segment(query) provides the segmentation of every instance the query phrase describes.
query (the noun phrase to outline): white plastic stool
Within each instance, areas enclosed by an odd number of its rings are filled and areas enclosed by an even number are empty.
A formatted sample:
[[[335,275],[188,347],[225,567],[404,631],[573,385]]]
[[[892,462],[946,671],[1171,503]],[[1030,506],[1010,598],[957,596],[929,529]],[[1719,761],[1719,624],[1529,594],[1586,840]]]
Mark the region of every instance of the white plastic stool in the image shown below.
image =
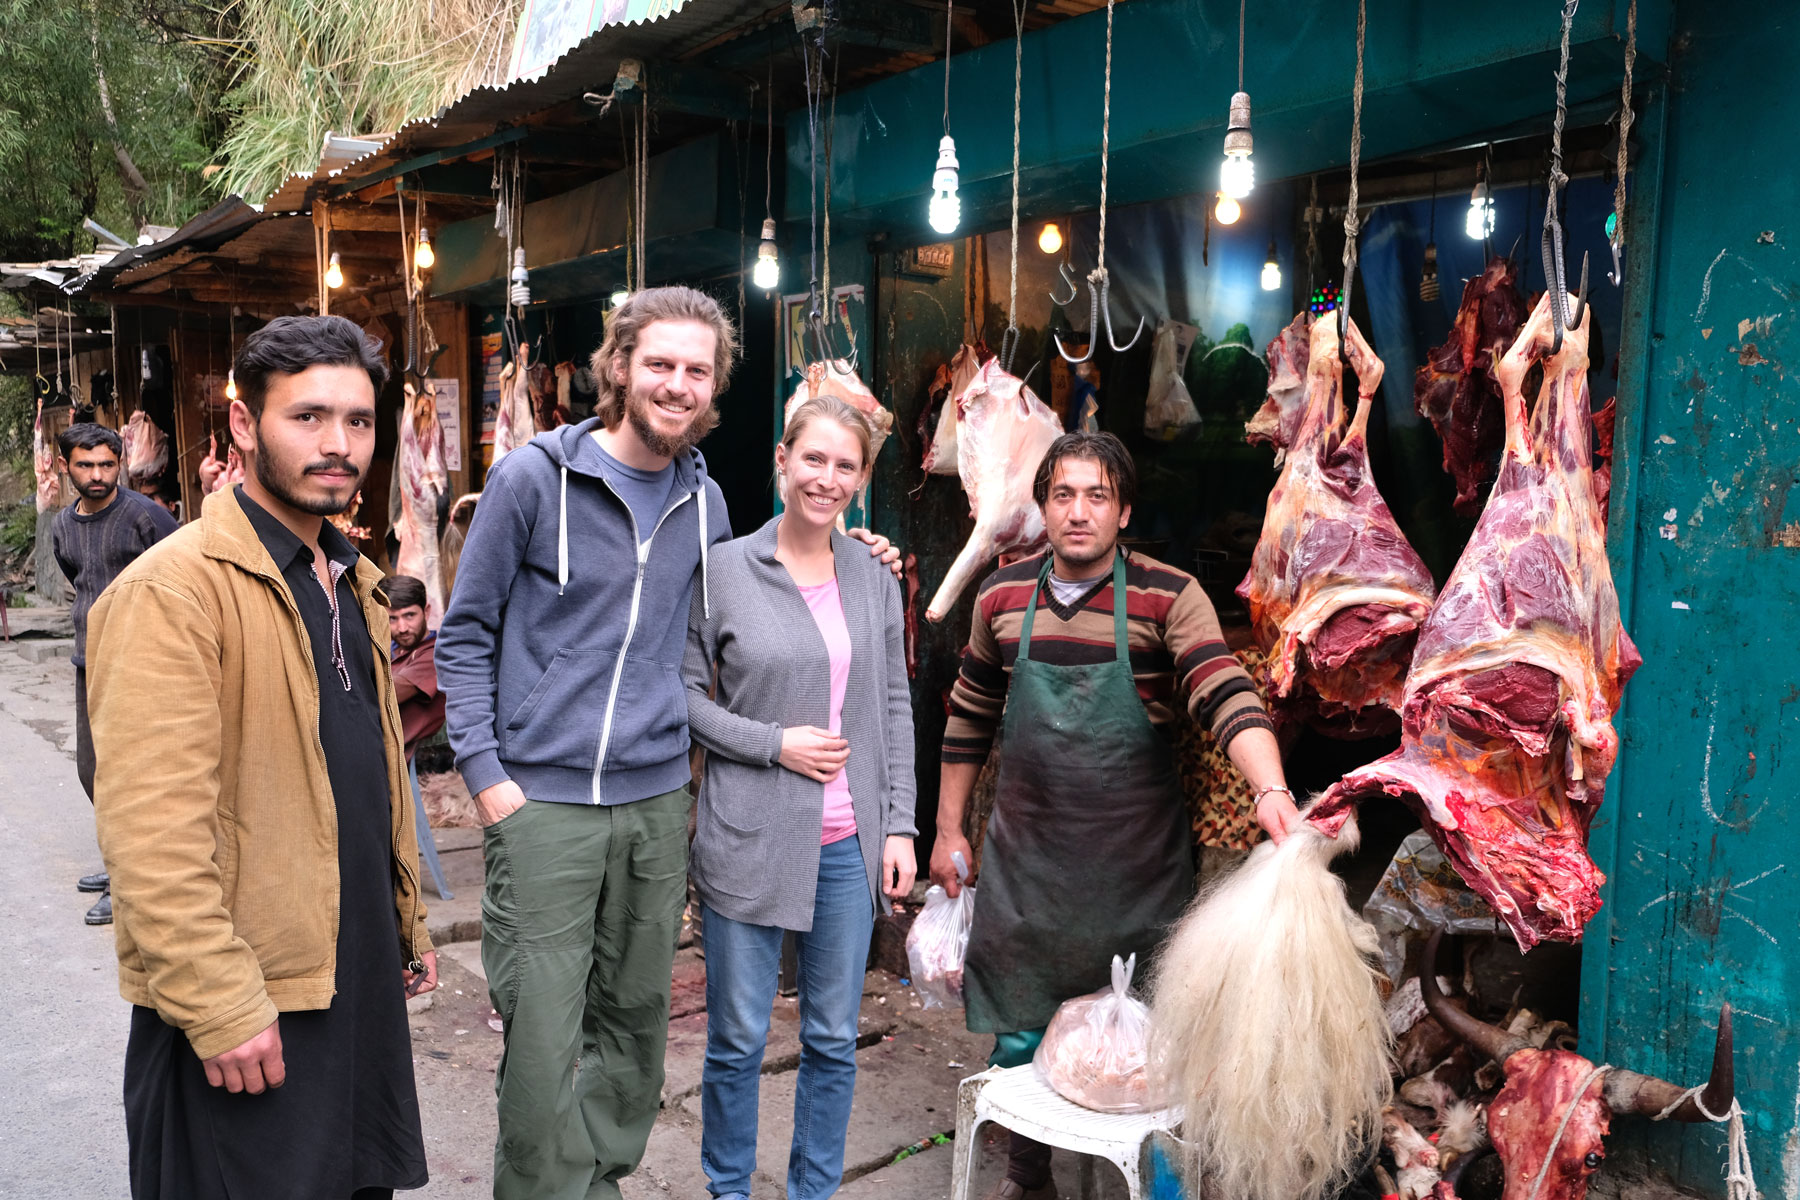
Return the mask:
[[[1055,1092],[1031,1063],[1017,1068],[993,1068],[963,1080],[959,1086],[955,1159],[951,1200],[969,1200],[978,1151],[976,1133],[981,1125],[992,1122],[1040,1142],[1082,1154],[1076,1193],[1083,1200],[1091,1200],[1095,1193],[1094,1159],[1103,1158],[1113,1163],[1124,1176],[1131,1200],[1140,1200],[1143,1193],[1142,1162],[1148,1140],[1158,1131],[1171,1130],[1181,1122],[1179,1110],[1132,1114],[1104,1114],[1078,1106]]]

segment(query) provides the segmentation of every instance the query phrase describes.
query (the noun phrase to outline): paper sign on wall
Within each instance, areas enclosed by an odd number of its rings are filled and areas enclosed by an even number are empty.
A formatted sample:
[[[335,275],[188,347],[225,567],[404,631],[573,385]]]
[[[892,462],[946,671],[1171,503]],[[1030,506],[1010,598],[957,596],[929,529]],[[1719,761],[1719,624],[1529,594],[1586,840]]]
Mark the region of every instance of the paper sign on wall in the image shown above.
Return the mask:
[[[460,380],[451,378],[432,378],[427,381],[427,386],[434,391],[438,418],[443,434],[444,463],[447,470],[458,471],[463,470],[463,437],[461,425]]]

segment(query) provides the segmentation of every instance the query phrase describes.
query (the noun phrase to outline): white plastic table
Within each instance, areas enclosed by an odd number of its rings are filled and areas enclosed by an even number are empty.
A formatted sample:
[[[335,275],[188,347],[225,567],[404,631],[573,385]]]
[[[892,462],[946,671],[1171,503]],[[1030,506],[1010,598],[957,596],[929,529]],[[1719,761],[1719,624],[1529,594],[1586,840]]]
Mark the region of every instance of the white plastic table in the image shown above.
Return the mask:
[[[1032,1064],[1014,1068],[993,1068],[961,1081],[958,1096],[956,1149],[951,1200],[969,1200],[978,1150],[976,1135],[981,1124],[994,1123],[1046,1144],[1089,1156],[1082,1159],[1077,1186],[1079,1200],[1091,1200],[1095,1194],[1094,1159],[1110,1160],[1123,1174],[1131,1200],[1140,1200],[1144,1193],[1142,1164],[1149,1139],[1159,1131],[1170,1131],[1181,1123],[1178,1109],[1136,1114],[1104,1114],[1078,1106],[1054,1092]]]

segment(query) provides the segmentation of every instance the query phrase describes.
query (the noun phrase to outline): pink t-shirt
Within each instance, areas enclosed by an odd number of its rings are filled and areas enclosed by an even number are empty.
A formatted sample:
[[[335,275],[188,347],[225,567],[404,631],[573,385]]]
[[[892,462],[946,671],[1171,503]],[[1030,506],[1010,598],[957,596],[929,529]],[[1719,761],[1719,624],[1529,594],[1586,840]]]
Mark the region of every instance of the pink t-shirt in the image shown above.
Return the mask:
[[[824,583],[799,588],[827,647],[830,667],[830,733],[839,734],[851,662],[851,644],[837,582],[834,578]],[[825,785],[821,844],[831,844],[855,835],[857,830],[847,778],[842,770]]]

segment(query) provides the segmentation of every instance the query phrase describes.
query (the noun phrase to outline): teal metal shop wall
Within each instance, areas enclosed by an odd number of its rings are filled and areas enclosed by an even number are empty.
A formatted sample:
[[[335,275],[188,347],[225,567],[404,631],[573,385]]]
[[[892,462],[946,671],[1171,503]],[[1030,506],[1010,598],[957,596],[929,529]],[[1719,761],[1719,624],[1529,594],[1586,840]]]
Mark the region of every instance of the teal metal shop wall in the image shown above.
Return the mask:
[[[1581,1031],[1590,1057],[1690,1084],[1706,1077],[1720,1002],[1736,1006],[1737,1079],[1760,1188],[1767,1198],[1800,1196],[1800,1084],[1793,1021],[1800,956],[1795,897],[1800,848],[1792,802],[1800,786],[1800,763],[1790,757],[1800,703],[1800,389],[1788,371],[1799,357],[1800,233],[1793,197],[1800,184],[1800,137],[1784,101],[1786,76],[1800,51],[1800,11],[1744,0],[1684,0],[1677,9],[1670,92],[1644,113],[1647,155],[1637,180],[1620,399],[1619,459],[1611,547],[1628,627],[1645,657],[1622,708],[1623,750],[1592,845],[1610,879],[1604,907],[1585,937]],[[1667,1171],[1685,1185],[1722,1195],[1723,1135],[1717,1128],[1657,1126],[1627,1117],[1614,1122],[1612,1156]]]

